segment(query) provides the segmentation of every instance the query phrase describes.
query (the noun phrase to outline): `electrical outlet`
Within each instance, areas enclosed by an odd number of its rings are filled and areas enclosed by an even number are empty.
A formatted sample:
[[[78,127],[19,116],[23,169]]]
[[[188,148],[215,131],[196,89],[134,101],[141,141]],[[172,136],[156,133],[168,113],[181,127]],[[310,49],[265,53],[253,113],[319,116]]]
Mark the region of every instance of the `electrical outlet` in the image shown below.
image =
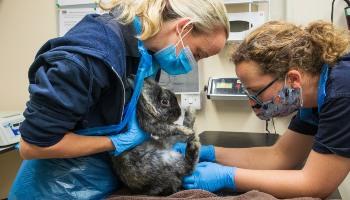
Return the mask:
[[[181,94],[181,106],[182,108],[191,107],[197,110],[200,110],[201,108],[201,100],[200,93],[196,94]]]

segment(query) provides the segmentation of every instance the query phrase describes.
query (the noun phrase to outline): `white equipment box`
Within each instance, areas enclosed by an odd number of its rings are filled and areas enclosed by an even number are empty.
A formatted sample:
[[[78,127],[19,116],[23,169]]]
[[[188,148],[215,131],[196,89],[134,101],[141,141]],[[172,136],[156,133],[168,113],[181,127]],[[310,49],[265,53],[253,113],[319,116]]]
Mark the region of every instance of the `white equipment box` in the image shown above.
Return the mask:
[[[4,113],[0,112],[0,148],[10,146],[15,144],[19,142],[20,138],[19,126],[24,120],[23,114],[11,112],[13,113]]]
[[[207,93],[207,98],[213,100],[248,100],[247,96],[244,92],[244,88],[241,82],[238,78],[231,77],[227,78],[215,78],[209,77],[208,84],[208,86],[205,86],[205,90]]]

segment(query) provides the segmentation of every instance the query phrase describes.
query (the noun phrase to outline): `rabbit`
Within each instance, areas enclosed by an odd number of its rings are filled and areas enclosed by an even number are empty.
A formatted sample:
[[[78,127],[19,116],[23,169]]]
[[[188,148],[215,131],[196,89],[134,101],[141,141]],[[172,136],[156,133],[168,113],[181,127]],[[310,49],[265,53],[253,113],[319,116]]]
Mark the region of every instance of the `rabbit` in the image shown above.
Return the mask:
[[[150,195],[168,195],[177,192],[182,189],[182,180],[185,175],[190,175],[198,162],[200,145],[199,138],[192,128],[196,117],[193,109],[186,109],[184,118],[183,125],[178,125],[173,123],[181,116],[181,110],[174,93],[160,86],[153,79],[145,79],[143,88],[138,101],[137,108],[137,117],[141,129],[150,134],[150,139],[142,144],[116,157],[112,157],[113,167],[117,175],[124,184],[129,188],[132,193]],[[179,141],[187,141],[187,146],[186,151],[184,156],[172,149],[173,144]]]

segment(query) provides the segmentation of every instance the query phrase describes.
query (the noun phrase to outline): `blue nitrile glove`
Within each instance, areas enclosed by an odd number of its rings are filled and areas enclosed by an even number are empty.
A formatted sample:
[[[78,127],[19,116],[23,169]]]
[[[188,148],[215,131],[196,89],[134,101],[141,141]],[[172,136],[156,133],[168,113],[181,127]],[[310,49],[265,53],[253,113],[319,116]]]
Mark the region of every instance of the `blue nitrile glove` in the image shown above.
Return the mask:
[[[215,162],[216,158],[215,155],[215,149],[213,145],[202,145],[200,149],[199,158],[199,162],[200,162],[204,161]],[[177,143],[173,146],[173,150],[174,150],[182,154],[183,155],[185,155],[186,147],[186,143]]]
[[[118,156],[119,155],[125,151],[131,149],[136,146],[141,144],[146,140],[150,139],[150,135],[146,133],[142,130],[140,128],[137,119],[136,112],[134,112],[130,119],[130,122],[128,122],[128,129],[126,132],[118,133],[115,135],[109,136],[115,148],[115,150],[111,152],[114,156]]]
[[[232,167],[224,166],[216,163],[206,162],[200,162],[197,166],[192,175],[184,177],[183,182],[183,187],[186,189],[201,189],[213,192],[226,188],[227,189],[231,189],[235,192],[236,188],[234,180],[236,168]]]

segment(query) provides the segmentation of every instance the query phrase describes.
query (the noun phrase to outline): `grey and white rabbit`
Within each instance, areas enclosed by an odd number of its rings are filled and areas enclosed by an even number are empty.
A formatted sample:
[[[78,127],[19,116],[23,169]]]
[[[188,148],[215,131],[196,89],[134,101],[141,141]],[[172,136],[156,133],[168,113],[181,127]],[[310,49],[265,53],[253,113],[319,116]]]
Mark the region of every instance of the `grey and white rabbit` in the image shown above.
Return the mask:
[[[181,110],[178,104],[175,94],[159,85],[151,79],[146,79],[137,106],[137,117],[141,128],[147,133],[151,134],[151,139],[136,147],[116,157],[112,157],[113,164],[115,171],[123,183],[134,193],[152,195],[168,195],[179,191],[182,187],[182,180],[184,176],[190,174],[194,169],[198,161],[200,144],[198,135],[193,131],[193,126],[195,119],[193,110],[186,109],[183,125],[178,125],[173,123],[181,116]],[[172,149],[173,144],[179,141],[187,141],[187,145],[185,157]]]

